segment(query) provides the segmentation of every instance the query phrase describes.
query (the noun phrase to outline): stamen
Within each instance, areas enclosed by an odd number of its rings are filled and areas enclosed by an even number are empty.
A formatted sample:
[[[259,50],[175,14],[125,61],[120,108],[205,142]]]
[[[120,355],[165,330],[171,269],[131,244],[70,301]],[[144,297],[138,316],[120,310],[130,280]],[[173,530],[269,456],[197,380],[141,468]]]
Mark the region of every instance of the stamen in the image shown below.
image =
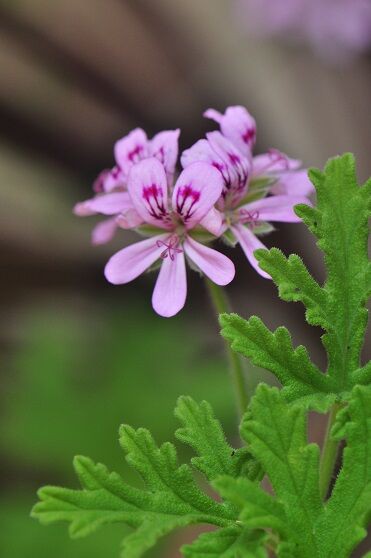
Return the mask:
[[[240,223],[246,224],[247,223],[248,224],[250,228],[255,228],[259,223],[259,212],[258,210],[252,211],[252,212],[246,209],[241,209],[239,212],[239,219]]]
[[[165,250],[161,253],[160,257],[165,260],[168,256],[173,262],[175,259],[175,257],[177,253],[182,253],[183,251],[182,249],[178,248],[179,242],[179,237],[176,235],[174,235],[169,237],[166,241],[158,240],[156,243],[158,247],[165,246]]]

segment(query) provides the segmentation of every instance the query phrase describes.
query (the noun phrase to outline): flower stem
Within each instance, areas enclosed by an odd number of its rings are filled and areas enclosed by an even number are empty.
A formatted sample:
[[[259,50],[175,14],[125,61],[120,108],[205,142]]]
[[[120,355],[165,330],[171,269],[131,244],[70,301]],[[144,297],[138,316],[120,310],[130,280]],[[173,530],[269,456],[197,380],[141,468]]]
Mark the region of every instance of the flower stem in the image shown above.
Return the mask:
[[[325,499],[328,493],[337,459],[339,443],[331,438],[331,430],[336,418],[337,413],[341,406],[338,404],[334,404],[329,415],[327,425],[325,437],[321,456],[320,467],[320,481],[319,479],[321,499]]]
[[[246,410],[248,402],[248,398],[244,373],[244,367],[240,356],[231,349],[230,345],[227,341],[225,345],[228,358],[232,381],[235,393],[235,394],[239,416],[241,418]],[[205,277],[205,281],[210,297],[218,318],[220,313],[226,313],[231,312],[230,303],[224,290],[220,287]]]

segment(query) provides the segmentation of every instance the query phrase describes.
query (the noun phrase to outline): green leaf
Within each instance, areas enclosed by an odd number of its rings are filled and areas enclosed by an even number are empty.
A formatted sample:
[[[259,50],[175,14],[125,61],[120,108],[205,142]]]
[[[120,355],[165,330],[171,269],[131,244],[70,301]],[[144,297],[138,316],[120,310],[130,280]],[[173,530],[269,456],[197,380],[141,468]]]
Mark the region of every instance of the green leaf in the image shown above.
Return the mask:
[[[253,454],[261,463],[270,480],[277,498],[283,505],[285,513],[291,534],[300,549],[300,556],[309,558],[317,555],[318,543],[313,533],[313,527],[318,516],[322,509],[322,504],[319,491],[319,475],[318,471],[319,455],[319,447],[313,444],[307,445],[306,434],[306,417],[304,411],[298,406],[288,406],[283,397],[277,389],[261,385],[251,403],[251,412],[243,423],[241,429],[241,434],[250,445],[250,449]]]
[[[308,444],[306,432],[307,428],[306,411],[299,405],[288,404],[277,389],[261,385],[252,400],[251,407],[242,424],[241,431],[255,457],[259,460],[268,476],[274,491],[274,497],[263,491],[261,487],[247,479],[236,479],[226,476],[216,479],[213,484],[223,497],[239,508],[239,521],[248,529],[271,529],[276,535],[278,556],[297,558],[348,558],[355,547],[366,535],[366,524],[371,512],[371,387],[358,386],[354,388],[348,406],[338,413],[337,438],[341,433],[346,437],[347,445],[344,451],[343,464],[330,497],[324,505],[320,499],[319,486],[319,447],[314,444]]]
[[[265,534],[261,532],[253,532],[241,526],[234,526],[203,534],[192,544],[183,546],[181,550],[183,554],[186,558],[267,558],[268,555],[263,545],[266,538]]]
[[[308,399],[308,402],[315,406],[328,406],[331,402],[331,384],[329,380],[310,360],[306,349],[302,346],[293,349],[290,335],[286,328],[280,327],[273,333],[267,328],[260,319],[254,316],[247,321],[235,314],[221,314],[220,323],[222,327],[221,334],[231,343],[232,349],[249,358],[255,365],[260,366],[274,373],[284,387],[284,395],[289,400],[305,399],[309,396],[320,393],[323,397],[317,397],[317,401]]]
[[[221,476],[213,484],[224,499],[231,502],[236,505],[240,512],[239,518],[244,526],[254,529],[268,528],[273,529],[279,534],[285,538],[287,536],[286,517],[284,507],[258,485],[245,478],[240,478],[236,479],[226,476]]]
[[[198,469],[211,481],[218,476],[222,474],[234,474],[235,468],[233,456],[234,452],[232,448],[227,442],[220,423],[215,417],[211,407],[205,400],[198,405],[192,398],[183,396],[178,399],[177,405],[175,411],[175,416],[182,422],[184,426],[176,431],[176,437],[182,442],[191,446],[199,456],[192,458],[191,462]]]
[[[358,387],[354,388],[352,397],[347,408],[340,418],[343,425],[341,431],[346,438],[347,444],[343,456],[343,465],[333,489],[331,497],[326,504],[324,513],[318,522],[316,529],[323,548],[322,556],[328,558],[347,558],[353,549],[367,534],[365,527],[371,512],[371,387]],[[350,419],[346,422],[344,421],[345,411]]]
[[[300,401],[303,406],[326,410],[333,401],[346,401],[353,387],[359,383],[366,385],[371,382],[371,369],[369,364],[361,367],[360,360],[367,321],[366,303],[371,291],[371,266],[368,259],[368,221],[371,205],[371,181],[360,187],[357,182],[353,155],[346,154],[329,161],[323,173],[315,169],[309,172],[317,192],[317,207],[301,205],[296,207],[296,211],[317,238],[319,248],[324,252],[327,276],[324,286],[320,286],[310,274],[299,256],[293,254],[287,258],[279,249],[257,250],[255,254],[262,269],[269,273],[279,289],[279,296],[286,301],[301,301],[306,308],[306,318],[309,324],[321,327],[325,332],[322,339],[328,358],[326,374],[322,373],[311,361],[304,346],[293,349],[288,331],[284,328],[279,328],[272,334],[257,317],[253,317],[246,321],[235,315],[225,315],[221,317],[222,335],[230,342],[233,349],[251,359],[254,364],[264,367],[273,372],[282,384],[288,401]]]
[[[117,473],[109,473],[106,467],[100,464],[96,465],[88,458],[80,457],[75,458],[74,466],[83,490],[73,490],[56,487],[46,487],[41,489],[38,494],[41,501],[35,505],[31,514],[45,524],[61,521],[70,521],[70,535],[75,538],[87,535],[106,523],[122,522],[137,530],[124,540],[123,551],[124,558],[138,558],[162,536],[175,528],[197,523],[206,523],[222,527],[235,524],[232,511],[228,506],[216,502],[202,492],[197,486],[187,465],[178,466],[175,448],[168,442],[158,448],[150,433],[144,429],[135,430],[125,425],[120,428],[120,442],[126,453],[126,459],[140,474],[146,484],[144,490],[128,486]]]
[[[275,282],[279,288],[279,296],[286,301],[302,302],[306,308],[306,318],[308,322],[313,325],[319,325],[325,328],[328,326],[325,310],[326,306],[326,293],[318,284],[310,274],[299,256],[294,253],[287,258],[277,247],[270,250],[258,250],[255,253],[259,260],[259,265],[263,268],[269,268],[269,272]]]

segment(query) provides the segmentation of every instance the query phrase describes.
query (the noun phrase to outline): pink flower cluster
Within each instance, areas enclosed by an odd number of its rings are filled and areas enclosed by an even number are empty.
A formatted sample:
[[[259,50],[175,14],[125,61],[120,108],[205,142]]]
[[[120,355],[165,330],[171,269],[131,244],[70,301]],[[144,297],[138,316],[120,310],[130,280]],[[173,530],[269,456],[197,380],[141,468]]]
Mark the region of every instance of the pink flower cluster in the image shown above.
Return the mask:
[[[279,36],[285,38],[290,37],[298,41],[309,43],[320,56],[335,62],[344,60],[371,47],[371,0],[238,0],[238,17],[244,19],[249,30],[254,34]]]
[[[257,236],[272,231],[270,221],[293,222],[299,221],[292,208],[298,203],[310,203],[308,197],[314,190],[299,162],[274,149],[265,154],[253,157],[252,152],[256,138],[256,124],[253,118],[243,106],[228,107],[224,115],[210,108],[204,114],[218,123],[221,130],[211,132],[182,153],[180,159],[183,170],[175,177],[178,148],[179,130],[161,132],[149,140],[143,130],[136,129],[114,144],[115,166],[102,172],[93,185],[94,197],[76,205],[73,211],[80,216],[102,214],[109,217],[94,228],[92,237],[93,243],[101,244],[110,240],[118,229],[133,229],[147,238],[122,249],[111,257],[105,268],[105,276],[112,284],[126,284],[153,266],[161,265],[153,293],[152,304],[155,311],[162,316],[169,317],[178,313],[185,304],[187,288],[186,277],[186,262],[218,285],[226,285],[234,279],[235,267],[229,258],[208,245],[218,238],[234,246],[239,244],[253,267],[264,277],[270,277],[259,267],[253,251],[264,246]]]

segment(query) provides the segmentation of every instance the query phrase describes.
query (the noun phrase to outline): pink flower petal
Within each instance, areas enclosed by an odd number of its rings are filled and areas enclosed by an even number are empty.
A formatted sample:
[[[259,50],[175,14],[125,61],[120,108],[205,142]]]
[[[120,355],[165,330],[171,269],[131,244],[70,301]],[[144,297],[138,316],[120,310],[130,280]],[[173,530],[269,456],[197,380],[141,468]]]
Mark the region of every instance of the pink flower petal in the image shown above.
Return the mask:
[[[93,228],[91,236],[91,240],[93,245],[101,245],[107,243],[112,240],[116,232],[118,226],[115,218],[109,218],[99,223]]]
[[[226,182],[226,190],[231,193],[235,201],[238,197],[242,197],[245,195],[247,188],[247,183],[251,169],[251,157],[242,154],[240,150],[229,140],[220,133],[216,131],[207,134],[207,138],[212,148],[224,163],[225,170],[221,172]]]
[[[89,200],[83,202],[85,210],[89,211],[93,213],[100,213],[106,215],[113,215],[118,214],[123,211],[132,207],[132,203],[129,194],[126,192],[116,192],[112,193],[99,195]]]
[[[91,209],[90,202],[95,199],[94,198],[76,203],[73,209],[73,213],[77,216],[82,217],[88,216],[95,215],[97,212]]]
[[[223,223],[223,217],[222,213],[213,207],[200,222],[201,226],[212,234],[217,237],[221,235],[222,231]]]
[[[256,156],[253,159],[253,177],[255,177],[274,174],[286,171],[298,169],[301,165],[301,160],[291,159],[285,154],[276,149],[270,149],[267,153]]]
[[[204,114],[205,117],[212,119],[220,124],[221,131],[231,142],[245,154],[249,154],[256,141],[256,124],[255,120],[245,108],[241,106],[232,106],[227,108],[224,115],[213,109],[208,109]]]
[[[116,190],[125,190],[127,183],[127,172],[124,173],[121,169],[115,166],[107,173],[102,180],[103,192],[110,193]]]
[[[112,256],[105,266],[105,276],[108,281],[113,284],[124,284],[133,280],[143,273],[147,269],[160,257],[164,249],[163,245],[157,243],[164,242],[168,237],[168,235],[159,235],[154,237],[141,241],[124,248]]]
[[[110,175],[111,171],[110,169],[103,169],[96,178],[93,183],[93,191],[96,193],[101,193],[105,191],[105,189],[104,184],[108,176]]]
[[[163,165],[169,180],[170,181],[173,177],[178,156],[178,142],[180,131],[181,130],[177,129],[175,130],[163,131],[155,135],[149,143],[149,156],[156,157]]]
[[[184,248],[187,255],[208,278],[218,285],[227,285],[232,281],[235,275],[235,268],[233,262],[227,257],[221,253],[198,242],[188,236],[184,243]]]
[[[167,179],[164,167],[156,158],[152,157],[144,160],[133,166],[129,174],[128,183],[128,190],[134,206],[136,210],[145,222],[161,228],[170,228],[169,219],[167,192]]]
[[[206,139],[199,140],[188,149],[184,150],[181,156],[181,163],[183,168],[187,167],[191,164],[197,162],[203,161],[208,163],[214,166],[222,172],[225,165],[224,160],[215,153],[210,144]]]
[[[185,260],[183,251],[174,254],[173,258],[167,257],[164,259],[154,288],[152,299],[152,305],[155,311],[160,315],[164,317],[171,317],[178,313],[184,306],[186,300],[187,286]]]
[[[116,217],[116,224],[121,228],[126,229],[130,229],[135,228],[139,226],[143,223],[143,219],[135,209],[129,209]]]
[[[253,233],[253,232],[246,227],[242,225],[237,225],[231,228],[231,229],[250,263],[257,272],[264,278],[271,279],[271,277],[264,271],[260,268],[257,260],[254,255],[254,251],[261,248],[266,249],[264,245]]]
[[[271,193],[277,195],[310,196],[314,194],[315,190],[313,185],[308,177],[307,170],[302,170],[298,171],[293,171],[281,174],[270,190]]]
[[[298,196],[279,195],[275,196],[270,196],[250,203],[240,208],[240,214],[250,214],[251,220],[258,221],[269,221],[292,222],[301,222],[300,218],[295,213],[293,209],[295,205],[302,204],[310,205],[310,201],[305,196]]]
[[[184,169],[180,175],[175,185],[172,198],[172,204],[173,210],[177,213],[184,223],[188,230],[200,222],[212,208],[220,196],[222,191],[224,182],[222,176],[218,170],[212,166],[204,162],[195,162]]]
[[[132,166],[143,158],[149,156],[148,149],[148,142],[146,134],[141,128],[137,128],[116,142],[114,148],[114,154],[117,165],[124,173],[126,176]]]

